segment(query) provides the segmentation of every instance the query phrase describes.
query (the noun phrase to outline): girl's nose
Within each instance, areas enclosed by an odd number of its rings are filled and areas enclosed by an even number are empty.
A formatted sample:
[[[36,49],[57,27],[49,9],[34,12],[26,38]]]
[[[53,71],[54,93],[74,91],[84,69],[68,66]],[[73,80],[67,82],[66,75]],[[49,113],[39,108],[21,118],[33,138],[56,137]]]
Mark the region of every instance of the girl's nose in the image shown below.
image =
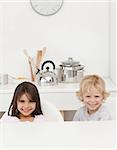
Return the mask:
[[[30,106],[29,105],[29,103],[27,102],[23,105],[26,107]]]

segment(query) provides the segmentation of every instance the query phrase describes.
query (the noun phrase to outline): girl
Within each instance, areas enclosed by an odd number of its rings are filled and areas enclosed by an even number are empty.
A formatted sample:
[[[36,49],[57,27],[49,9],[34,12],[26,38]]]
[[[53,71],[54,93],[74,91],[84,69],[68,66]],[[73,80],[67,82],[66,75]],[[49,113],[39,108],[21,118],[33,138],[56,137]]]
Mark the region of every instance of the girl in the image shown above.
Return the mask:
[[[78,93],[77,91],[77,95],[79,98],[84,104],[84,106],[79,109],[78,109],[73,118],[73,121],[86,121],[106,120],[110,120],[111,118],[111,117],[106,106],[102,105],[103,101],[106,99],[109,94],[109,93],[106,92],[105,87],[105,83],[103,79],[97,75],[88,75],[84,77],[80,84],[80,89]]]
[[[6,121],[15,122],[23,122],[27,121],[32,122],[42,122],[46,120],[43,115],[41,108],[40,101],[40,99],[37,87],[33,84],[29,82],[22,82],[16,87],[13,98],[8,111],[8,116]],[[1,117],[1,121],[5,121],[3,120],[7,118],[2,117],[4,118],[2,119]]]

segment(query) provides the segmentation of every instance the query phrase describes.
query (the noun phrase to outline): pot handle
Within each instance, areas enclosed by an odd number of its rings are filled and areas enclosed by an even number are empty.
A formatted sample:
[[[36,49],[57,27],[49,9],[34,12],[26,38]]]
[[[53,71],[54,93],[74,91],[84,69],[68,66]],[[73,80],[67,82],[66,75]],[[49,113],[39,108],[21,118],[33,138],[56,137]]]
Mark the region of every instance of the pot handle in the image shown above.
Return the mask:
[[[53,70],[55,70],[55,65],[53,61],[49,60],[46,61],[42,64],[41,69],[42,71],[44,69],[44,65],[47,63],[51,63],[53,66]]]

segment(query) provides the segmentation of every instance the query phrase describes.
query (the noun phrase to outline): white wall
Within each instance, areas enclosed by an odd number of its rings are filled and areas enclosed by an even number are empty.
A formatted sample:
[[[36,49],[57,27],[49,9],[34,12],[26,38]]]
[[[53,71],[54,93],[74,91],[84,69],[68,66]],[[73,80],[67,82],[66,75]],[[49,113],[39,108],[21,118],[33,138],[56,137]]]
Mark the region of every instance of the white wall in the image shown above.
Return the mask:
[[[116,42],[117,44],[116,39],[116,2],[112,0],[109,1],[111,2],[110,5],[109,13],[110,17],[110,22],[109,20],[110,24],[110,30],[109,28],[110,33],[108,34],[110,34],[109,39],[110,42],[109,43],[110,47],[109,45],[110,49],[109,47],[110,51],[109,49],[110,62],[109,73],[112,81],[117,84],[117,79],[116,81],[117,74],[117,70],[116,68],[117,64],[116,57],[117,59],[116,46]]]
[[[27,49],[30,55],[34,57],[36,54],[36,50],[41,48],[46,45],[47,51],[45,59],[50,59],[56,63],[56,67],[62,61],[66,60],[70,56],[79,61],[86,66],[86,73],[97,73],[107,77],[111,74],[109,69],[110,65],[110,50],[111,52],[110,43],[110,18],[110,5],[109,0],[104,1],[96,0],[73,0],[72,2],[69,0],[64,0],[63,6],[60,11],[56,14],[48,17],[42,16],[36,13],[32,8],[30,4],[29,0],[21,0],[23,1],[16,0],[1,2],[0,11],[1,11],[0,16],[1,20],[0,21],[1,25],[0,32],[0,55],[1,59],[0,63],[0,73],[8,73],[14,76],[22,76],[20,75],[29,76],[29,71],[28,64],[22,50],[25,48]]]

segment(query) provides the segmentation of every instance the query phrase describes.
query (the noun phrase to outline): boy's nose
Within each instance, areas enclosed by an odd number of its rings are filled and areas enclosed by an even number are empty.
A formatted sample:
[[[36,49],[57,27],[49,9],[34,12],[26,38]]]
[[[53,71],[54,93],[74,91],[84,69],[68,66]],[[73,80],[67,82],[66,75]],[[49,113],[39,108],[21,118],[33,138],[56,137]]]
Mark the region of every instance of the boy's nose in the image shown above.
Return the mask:
[[[93,102],[95,102],[95,98],[93,97],[91,97],[90,101]]]

